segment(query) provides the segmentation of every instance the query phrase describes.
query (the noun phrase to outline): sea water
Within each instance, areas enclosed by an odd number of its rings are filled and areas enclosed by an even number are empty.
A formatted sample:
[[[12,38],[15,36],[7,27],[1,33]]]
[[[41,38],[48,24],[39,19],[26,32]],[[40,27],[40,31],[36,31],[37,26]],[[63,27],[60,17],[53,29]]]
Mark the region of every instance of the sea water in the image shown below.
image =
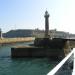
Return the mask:
[[[11,44],[12,45],[8,44],[2,45],[0,47],[0,75],[45,75],[54,67],[57,62],[51,61],[50,59],[46,58],[18,58],[12,59],[11,56],[11,47],[14,46],[23,46],[28,45],[34,42],[23,42],[25,43],[21,43]]]

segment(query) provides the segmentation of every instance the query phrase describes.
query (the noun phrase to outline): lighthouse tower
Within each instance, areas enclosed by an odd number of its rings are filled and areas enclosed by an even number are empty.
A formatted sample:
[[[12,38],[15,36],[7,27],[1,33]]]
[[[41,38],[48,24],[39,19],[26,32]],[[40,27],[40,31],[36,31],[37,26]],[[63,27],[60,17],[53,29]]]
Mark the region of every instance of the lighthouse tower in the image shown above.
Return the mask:
[[[45,14],[44,18],[45,16],[45,38],[49,38],[49,18],[48,20],[49,16],[48,11],[46,11]]]

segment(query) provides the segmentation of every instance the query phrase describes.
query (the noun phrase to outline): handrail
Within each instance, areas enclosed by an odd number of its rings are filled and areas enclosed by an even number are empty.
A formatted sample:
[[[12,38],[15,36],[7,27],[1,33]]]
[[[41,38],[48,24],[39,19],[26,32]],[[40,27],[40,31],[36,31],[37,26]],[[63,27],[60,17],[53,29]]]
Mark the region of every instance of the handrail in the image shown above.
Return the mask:
[[[54,75],[63,65],[70,57],[75,51],[75,47],[63,60],[50,71],[47,75]],[[72,73],[72,75],[73,75],[73,74]]]
[[[75,75],[75,49],[74,51],[74,58],[73,69],[72,75]]]

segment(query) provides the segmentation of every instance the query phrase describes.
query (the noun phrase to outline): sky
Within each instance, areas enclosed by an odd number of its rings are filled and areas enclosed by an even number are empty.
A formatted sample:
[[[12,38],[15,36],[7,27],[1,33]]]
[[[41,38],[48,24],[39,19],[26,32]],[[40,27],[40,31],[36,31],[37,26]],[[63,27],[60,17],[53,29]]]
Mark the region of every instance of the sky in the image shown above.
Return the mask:
[[[34,29],[38,28],[39,29],[43,29],[41,30],[45,29],[45,22],[44,15],[46,10],[47,10],[50,16],[49,19],[49,29],[57,29],[59,31],[64,31],[72,33],[75,33],[75,0],[0,0],[0,27],[2,30],[2,32],[6,32],[10,30],[21,29]]]

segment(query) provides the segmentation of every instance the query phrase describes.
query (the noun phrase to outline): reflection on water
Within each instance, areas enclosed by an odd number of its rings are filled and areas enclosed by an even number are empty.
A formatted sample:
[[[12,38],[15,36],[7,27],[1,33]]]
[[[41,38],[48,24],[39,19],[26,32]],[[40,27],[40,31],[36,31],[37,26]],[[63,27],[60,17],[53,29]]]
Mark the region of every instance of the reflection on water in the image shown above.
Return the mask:
[[[46,75],[50,70],[51,68],[52,70],[53,66],[58,62],[50,61],[49,59],[45,58],[19,58],[13,59],[10,57],[11,53],[11,47],[17,45],[18,46],[23,45],[21,46],[27,45],[31,43],[34,43],[32,42],[28,42],[24,43],[19,43],[11,45],[6,45],[0,46],[0,75]]]

